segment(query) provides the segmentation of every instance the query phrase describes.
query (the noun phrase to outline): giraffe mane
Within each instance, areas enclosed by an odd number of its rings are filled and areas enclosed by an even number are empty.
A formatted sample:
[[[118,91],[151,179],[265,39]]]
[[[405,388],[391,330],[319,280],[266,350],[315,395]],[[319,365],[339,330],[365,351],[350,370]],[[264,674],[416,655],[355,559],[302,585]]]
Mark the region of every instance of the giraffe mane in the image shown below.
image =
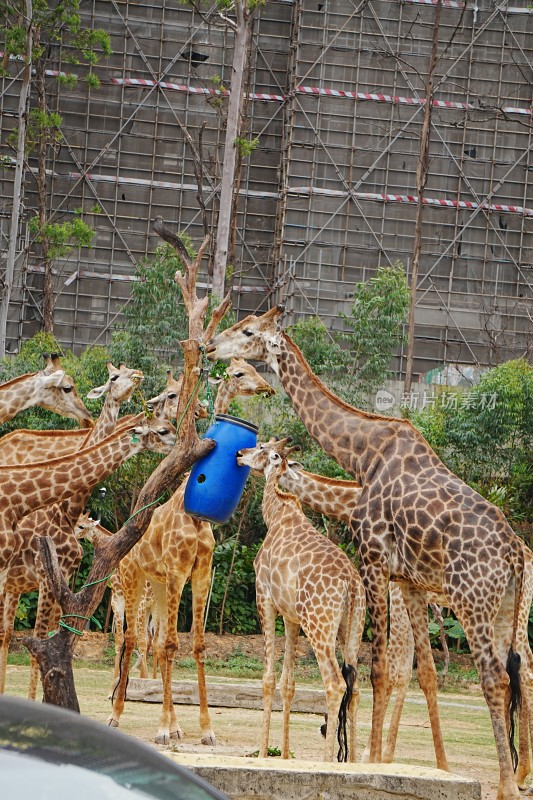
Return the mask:
[[[36,375],[38,372],[32,372],[21,375],[15,377],[6,382],[2,383],[0,386],[1,389],[11,386]]]
[[[282,334],[288,344],[294,352],[295,355],[308,374],[311,382],[325,394],[327,395],[329,399],[344,409],[351,412],[357,412],[357,414],[367,419],[371,419],[405,424],[416,430],[410,421],[395,417],[387,416],[371,412],[368,412],[351,405],[333,393],[311,369],[301,350],[291,337],[284,330]]]

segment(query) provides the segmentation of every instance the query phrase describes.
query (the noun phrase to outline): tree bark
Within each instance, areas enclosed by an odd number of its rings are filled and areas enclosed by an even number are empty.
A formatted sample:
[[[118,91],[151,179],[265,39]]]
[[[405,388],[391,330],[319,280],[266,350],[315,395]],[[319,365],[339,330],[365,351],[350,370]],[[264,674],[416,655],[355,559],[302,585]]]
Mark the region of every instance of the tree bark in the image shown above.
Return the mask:
[[[229,305],[229,295],[213,313],[204,332],[203,328],[207,307],[207,297],[198,300],[195,287],[198,268],[208,241],[206,237],[194,262],[190,261],[186,254],[180,253],[187,270],[186,277],[177,271],[175,279],[181,287],[189,318],[189,339],[182,343],[185,358],[183,383],[177,414],[179,430],[174,448],[152,474],[139,494],[133,515],[116,534],[97,547],[86,585],[76,594],[71,592],[61,572],[53,543],[50,538],[42,538],[40,544],[41,571],[53,595],[61,607],[63,620],[69,627],[60,626],[59,632],[44,640],[25,637],[22,641],[38,661],[43,684],[44,701],[79,712],[72,666],[72,653],[77,634],[72,628],[84,629],[84,620],[94,613],[104,594],[107,578],[125,555],[140,539],[148,527],[156,504],[167,490],[173,491],[177,487],[180,475],[197,460],[212,449],[214,442],[208,439],[200,440],[196,432],[194,415],[195,407],[194,400],[198,392],[202,369],[202,346],[213,334]],[[153,227],[168,242],[176,236],[158,219]]]
[[[242,96],[245,66],[250,36],[250,27],[251,15],[246,11],[242,0],[236,0],[235,6],[236,20],[232,69],[232,75],[228,108],[221,186],[220,203],[213,268],[212,291],[214,297],[219,299],[224,296],[225,282],[232,218],[236,155],[236,140],[239,134],[241,119]]]
[[[46,166],[48,143],[48,131],[45,126],[38,131],[37,159],[37,177],[38,213],[39,231],[42,266],[44,271],[43,284],[43,305],[42,309],[43,325],[43,331],[53,334],[54,293],[53,288],[53,263],[49,256],[49,241],[45,234],[48,207],[47,196],[47,189]],[[35,84],[37,93],[37,106],[43,116],[47,113],[45,81],[45,62],[43,57],[36,62]]]
[[[437,1],[432,48],[425,87],[425,102],[416,177],[417,195],[417,204],[414,237],[412,270],[410,288],[410,304],[408,320],[406,355],[406,371],[404,387],[404,393],[410,393],[412,384],[414,356],[414,335],[416,298],[422,242],[422,226],[424,202],[424,195],[427,179],[434,86],[433,80],[437,57],[442,0]]]
[[[32,0],[25,0],[26,15],[24,21],[26,36],[25,63],[22,72],[22,82],[18,107],[18,133],[13,192],[13,206],[10,224],[5,273],[3,279],[3,289],[0,304],[0,359],[5,358],[6,350],[7,321],[14,276],[18,230],[22,197],[22,181],[24,166],[28,104],[31,82],[33,31],[33,13]]]

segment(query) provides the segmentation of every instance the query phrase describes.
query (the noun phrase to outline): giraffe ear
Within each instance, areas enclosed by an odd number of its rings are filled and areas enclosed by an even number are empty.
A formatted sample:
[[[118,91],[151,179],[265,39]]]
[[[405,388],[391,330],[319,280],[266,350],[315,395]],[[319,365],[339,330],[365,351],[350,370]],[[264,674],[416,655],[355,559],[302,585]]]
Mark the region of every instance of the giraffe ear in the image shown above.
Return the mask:
[[[266,345],[268,352],[274,355],[279,355],[281,352],[281,334],[279,333],[273,336],[268,338]]]
[[[107,383],[99,387],[95,387],[88,392],[86,396],[89,399],[97,399],[103,396],[107,391],[109,387],[109,381]]]
[[[57,369],[49,374],[43,374],[43,379],[45,387],[61,387],[62,383],[65,378],[65,372],[61,369]]]
[[[209,376],[208,379],[208,383],[212,385],[218,385],[223,381],[222,377],[213,377]]]
[[[287,462],[287,466],[286,473],[290,478],[297,482],[301,481],[301,476],[298,471],[303,468],[299,462],[291,461]]]

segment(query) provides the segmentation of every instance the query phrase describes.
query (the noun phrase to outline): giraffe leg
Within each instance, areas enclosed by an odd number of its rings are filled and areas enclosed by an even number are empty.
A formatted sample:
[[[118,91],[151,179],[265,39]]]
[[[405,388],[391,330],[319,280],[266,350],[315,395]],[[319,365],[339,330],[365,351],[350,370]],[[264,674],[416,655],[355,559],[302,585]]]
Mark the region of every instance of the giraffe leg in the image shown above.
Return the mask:
[[[519,734],[518,763],[516,773],[516,781],[520,789],[524,789],[526,779],[531,770],[529,750],[529,708],[527,696],[524,692],[522,698],[519,717]]]
[[[276,611],[269,598],[264,595],[256,581],[256,601],[264,638],[264,669],[262,682],[263,696],[263,711],[259,757],[266,758],[268,754],[269,737],[272,706],[276,687],[275,662],[275,629]]]
[[[108,696],[111,700],[120,672],[120,665],[122,649],[124,642],[124,624],[125,606],[124,597],[121,593],[119,596],[116,592],[112,591],[111,598],[111,605],[113,612],[114,632],[114,647],[115,651],[114,668],[112,682]]]
[[[494,624],[483,616],[482,609],[476,614],[477,609],[469,609],[470,613],[464,613],[460,600],[454,601],[453,596],[451,606],[465,631],[472,655],[480,676],[480,684],[490,713],[498,757],[500,772],[497,800],[517,800],[519,792],[514,773],[509,742],[509,734],[507,704],[509,689],[509,677],[496,647],[494,635]],[[485,604],[490,608],[491,598],[483,597]],[[513,630],[507,619],[507,631]],[[513,606],[508,601],[507,606]]]
[[[426,698],[433,738],[437,767],[443,770],[449,771],[443,740],[437,701],[437,675],[431,649],[428,630],[427,599],[426,592],[407,584],[402,584],[401,589],[411,624],[417,656],[417,673],[418,681]]]
[[[285,648],[282,673],[280,681],[280,692],[283,704],[282,733],[282,741],[281,756],[284,760],[289,758],[289,732],[290,708],[295,691],[294,670],[296,651],[296,645],[301,624],[292,622],[284,617],[285,635]]]
[[[360,568],[361,575],[365,588],[369,613],[372,627],[372,655],[371,680],[373,691],[373,703],[369,761],[373,763],[380,763],[382,759],[382,737],[386,707],[390,696],[388,660],[387,655],[387,620],[388,614],[387,601],[389,576],[383,573],[382,569],[379,565],[362,561]]]
[[[388,646],[389,688],[390,694],[395,688],[395,699],[388,730],[387,737],[383,752],[383,763],[392,763],[395,750],[401,716],[412,672],[415,645],[411,623],[399,585],[391,582],[389,586],[389,639]]]
[[[345,664],[356,668],[360,646],[364,629],[366,610],[366,600],[362,584],[360,589],[356,588],[352,597],[349,612],[343,626],[343,656]],[[356,760],[356,721],[360,695],[356,671],[353,684],[351,701],[347,710],[347,719],[350,729],[348,746],[349,760],[353,764]]]
[[[323,628],[318,638],[312,631],[307,631],[302,622],[303,628],[313,647],[325,689],[328,722],[327,726],[323,760],[329,762],[336,760],[335,747],[335,739],[337,731],[339,712],[346,685],[337,661],[335,649],[335,631],[332,635],[332,642],[327,641],[327,637],[323,635]]]
[[[216,745],[216,739],[212,726],[208,706],[205,673],[205,650],[204,621],[206,605],[211,583],[211,571],[213,551],[215,542],[210,525],[203,536],[199,535],[196,560],[191,575],[192,601],[192,609],[193,655],[196,662],[199,697],[200,715],[201,743],[207,745]]]
[[[177,628],[177,620],[182,591],[188,576],[188,570],[175,573],[170,572],[167,564],[166,581],[165,585],[153,582],[152,585],[160,617],[160,623],[157,652],[162,677],[163,689],[163,704],[158,729],[154,741],[159,744],[168,744],[171,738],[183,739],[183,733],[178,723],[172,696],[172,674],[175,655],[179,647]]]
[[[118,681],[113,691],[112,712],[107,721],[109,726],[118,728],[121,715],[124,710],[126,691],[132,655],[135,647],[137,633],[136,629],[138,609],[145,581],[141,573],[131,565],[127,583],[123,587],[125,603],[126,628],[119,667]]]
[[[14,625],[14,621],[20,596],[21,595],[9,593],[0,598],[0,693],[5,693],[5,684],[7,664],[7,658]]]
[[[45,587],[41,584],[39,588],[39,593],[36,619],[34,629],[34,637],[38,639],[44,639],[50,630],[57,628],[60,616],[60,608],[53,598],[48,592]],[[37,660],[32,656],[30,656],[30,674],[28,690],[28,699],[32,700],[36,700],[37,689],[39,682],[39,668]]]
[[[159,617],[157,612],[155,609],[155,617],[153,614],[152,620],[153,624],[152,643],[151,647],[152,653],[152,678],[155,679],[157,678],[158,665],[158,659],[156,647],[156,643],[158,638],[159,632]]]
[[[139,606],[137,625],[137,648],[140,658],[139,666],[140,674],[140,678],[144,679],[148,678],[147,661],[148,640],[147,627],[147,613],[146,590]]]

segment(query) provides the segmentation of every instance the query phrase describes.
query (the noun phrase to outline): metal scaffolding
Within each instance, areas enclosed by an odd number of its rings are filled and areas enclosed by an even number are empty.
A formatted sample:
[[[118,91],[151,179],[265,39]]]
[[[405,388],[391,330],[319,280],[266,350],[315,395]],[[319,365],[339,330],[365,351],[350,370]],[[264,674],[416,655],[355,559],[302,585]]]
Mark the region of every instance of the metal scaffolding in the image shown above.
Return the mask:
[[[259,146],[241,166],[234,264],[234,307],[239,317],[284,300],[291,320],[317,313],[330,328],[341,328],[340,311],[348,313],[355,283],[370,277],[379,266],[401,261],[410,271],[417,199],[415,179],[424,106],[424,81],[430,54],[437,0],[267,0],[254,26],[247,90],[247,135],[259,138]],[[80,4],[85,23],[110,32],[114,54],[96,69],[103,86],[89,92],[81,85],[67,93],[53,75],[69,69],[59,50],[49,72],[50,105],[62,114],[65,139],[49,163],[49,189],[55,221],[63,221],[81,207],[97,231],[93,247],[57,264],[56,338],[76,351],[92,343],[105,344],[121,319],[120,310],[129,297],[136,263],[152,254],[160,242],[150,229],[157,214],[199,243],[203,237],[192,153],[183,129],[195,138],[204,123],[204,194],[209,214],[215,214],[223,146],[221,123],[231,66],[232,34],[176,0],[142,3],[131,0],[92,0]],[[521,7],[481,0],[471,3],[442,0],[440,29],[416,314],[415,374],[446,363],[489,365],[503,358],[530,353],[533,347],[532,184],[532,14],[525,0]],[[29,246],[28,222],[37,205],[30,157],[25,180],[24,212],[20,228],[15,292],[9,318],[8,339],[11,352],[39,328],[42,299],[42,271]],[[16,122],[20,64],[12,63],[1,87],[2,143]],[[0,174],[2,192],[1,249],[5,250],[12,197],[12,171],[5,167]]]

